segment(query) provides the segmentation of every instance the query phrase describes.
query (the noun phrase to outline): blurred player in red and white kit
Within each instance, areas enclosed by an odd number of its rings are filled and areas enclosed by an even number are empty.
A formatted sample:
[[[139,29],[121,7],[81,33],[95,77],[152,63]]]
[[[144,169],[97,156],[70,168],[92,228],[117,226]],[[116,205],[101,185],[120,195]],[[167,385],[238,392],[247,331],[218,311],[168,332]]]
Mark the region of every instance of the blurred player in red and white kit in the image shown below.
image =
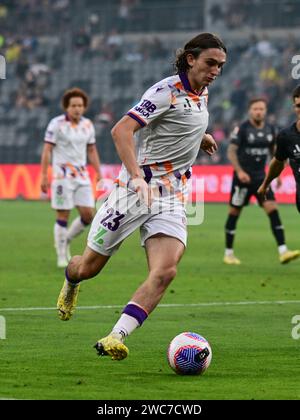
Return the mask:
[[[58,267],[66,267],[70,258],[69,245],[72,239],[81,233],[91,222],[93,218],[95,205],[91,182],[86,166],[88,159],[96,171],[97,182],[101,178],[100,167],[100,161],[96,146],[95,130],[91,121],[83,116],[88,106],[89,99],[86,93],[78,88],[73,88],[63,93],[62,104],[65,113],[52,119],[46,129],[45,140],[41,161],[42,174],[41,185],[42,192],[47,193],[49,184],[48,179],[48,167],[52,158],[53,179],[51,185],[51,206],[56,212],[56,222],[54,228],[54,242],[56,250]],[[69,228],[67,227],[70,213],[75,206],[80,215],[74,220]]]

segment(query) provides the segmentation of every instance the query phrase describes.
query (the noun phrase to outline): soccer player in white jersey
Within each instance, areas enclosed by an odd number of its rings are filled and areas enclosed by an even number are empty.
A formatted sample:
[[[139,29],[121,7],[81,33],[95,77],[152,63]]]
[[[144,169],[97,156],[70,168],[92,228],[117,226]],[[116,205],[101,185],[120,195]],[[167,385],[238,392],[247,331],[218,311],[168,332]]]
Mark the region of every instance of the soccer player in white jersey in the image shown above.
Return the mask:
[[[143,323],[162,298],[168,286],[176,274],[176,268],[185,250],[187,237],[184,198],[187,178],[191,176],[190,169],[198,153],[200,147],[209,154],[213,154],[217,148],[213,137],[205,133],[208,123],[207,98],[207,86],[217,78],[226,60],[226,49],[222,41],[213,34],[203,33],[190,40],[177,55],[176,64],[177,74],[160,81],[146,91],[140,101],[112,128],[112,136],[123,165],[114,189],[104,204],[98,211],[93,221],[88,238],[88,244],[82,256],[73,256],[66,270],[66,278],[59,296],[57,305],[60,319],[69,320],[75,308],[80,282],[99,273],[125,238],[140,227],[142,246],[145,247],[149,270],[148,276],[131,298],[109,335],[99,340],[95,346],[99,355],[110,355],[113,360],[122,360],[128,355],[128,349],[124,343],[124,339]]]
[[[48,189],[48,167],[52,156],[52,168],[53,176],[51,186],[51,204],[56,213],[56,222],[54,228],[54,242],[56,250],[58,267],[66,267],[70,258],[69,245],[72,239],[81,233],[92,221],[94,214],[94,199],[91,182],[86,166],[88,157],[96,172],[97,181],[100,180],[100,161],[96,146],[95,133],[94,127],[91,121],[83,116],[88,106],[88,95],[79,88],[73,88],[63,93],[62,104],[65,113],[52,119],[46,129],[45,140],[41,161],[42,174],[41,189],[46,194]],[[70,213],[75,206],[80,214],[75,218],[70,227],[67,227]]]

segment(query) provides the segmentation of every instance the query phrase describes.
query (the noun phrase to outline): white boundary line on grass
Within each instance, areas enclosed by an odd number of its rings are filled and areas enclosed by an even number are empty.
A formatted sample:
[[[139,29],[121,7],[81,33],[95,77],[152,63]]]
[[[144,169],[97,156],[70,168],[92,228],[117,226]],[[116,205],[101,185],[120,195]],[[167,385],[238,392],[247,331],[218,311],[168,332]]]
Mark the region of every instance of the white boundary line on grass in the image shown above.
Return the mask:
[[[300,304],[300,300],[284,300],[280,301],[248,301],[226,302],[217,302],[189,303],[191,304],[185,303],[163,304],[159,304],[158,307],[163,308],[190,307],[199,307],[222,306],[226,306],[261,305],[268,305],[277,304],[281,305],[288,304]],[[19,312],[42,311],[47,311],[56,310],[56,307],[29,307],[25,308],[0,308],[0,312]],[[78,306],[77,309],[80,310],[86,310],[109,309],[119,309],[124,307],[124,305],[98,305],[96,306]]]

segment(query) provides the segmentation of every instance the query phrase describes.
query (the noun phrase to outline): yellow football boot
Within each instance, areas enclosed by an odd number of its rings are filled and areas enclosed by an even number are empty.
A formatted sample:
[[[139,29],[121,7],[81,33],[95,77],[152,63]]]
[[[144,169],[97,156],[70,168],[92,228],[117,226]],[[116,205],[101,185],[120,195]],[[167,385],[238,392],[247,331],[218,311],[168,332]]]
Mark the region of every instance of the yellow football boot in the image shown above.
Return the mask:
[[[60,320],[66,321],[70,319],[75,309],[76,304],[80,285],[70,285],[70,284],[66,279],[59,295],[57,303],[57,307]]]
[[[298,250],[293,251],[287,250],[287,251],[280,255],[279,258],[281,264],[285,264],[290,262],[291,261],[300,257],[300,251]]]
[[[98,341],[94,347],[97,351],[99,356],[103,356],[107,355],[111,356],[112,360],[121,360],[125,359],[128,355],[129,354],[129,350],[118,336],[117,334],[111,334],[99,340]]]

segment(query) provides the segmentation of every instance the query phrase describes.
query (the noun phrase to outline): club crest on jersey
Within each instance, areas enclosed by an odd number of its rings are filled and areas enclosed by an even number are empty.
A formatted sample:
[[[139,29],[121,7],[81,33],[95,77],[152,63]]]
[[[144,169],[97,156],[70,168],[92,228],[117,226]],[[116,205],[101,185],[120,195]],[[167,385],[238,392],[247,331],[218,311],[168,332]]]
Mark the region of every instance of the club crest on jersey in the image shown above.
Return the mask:
[[[255,137],[253,133],[250,133],[247,140],[248,140],[248,143],[254,143],[255,141]]]
[[[295,158],[299,158],[300,156],[300,147],[297,143],[295,146],[295,149],[293,151]]]
[[[187,98],[185,98],[184,107],[184,115],[191,115],[192,113],[192,106],[189,99]]]

